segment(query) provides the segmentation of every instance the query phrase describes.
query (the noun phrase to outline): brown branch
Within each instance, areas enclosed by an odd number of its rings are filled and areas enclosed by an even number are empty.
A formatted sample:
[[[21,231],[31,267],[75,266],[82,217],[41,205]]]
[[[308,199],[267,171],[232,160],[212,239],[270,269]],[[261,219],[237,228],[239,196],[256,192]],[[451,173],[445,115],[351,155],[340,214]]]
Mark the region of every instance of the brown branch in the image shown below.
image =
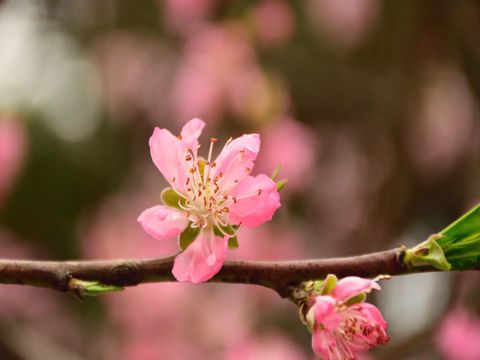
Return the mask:
[[[143,283],[176,281],[171,272],[175,256],[165,258],[86,261],[41,261],[0,259],[0,284],[21,284],[45,287],[63,291],[78,293],[78,280],[91,281],[97,281],[103,284],[114,285],[122,287],[133,286]],[[404,247],[386,251],[351,257],[324,259],[281,261],[277,262],[265,261],[227,261],[221,270],[209,281],[225,283],[252,284],[263,286],[274,290],[284,297],[289,295],[292,287],[304,281],[315,279],[321,279],[331,272],[339,277],[349,276],[374,277],[380,274],[398,275],[417,271],[406,270],[402,260],[405,252]],[[425,268],[426,271],[436,271],[432,268]]]

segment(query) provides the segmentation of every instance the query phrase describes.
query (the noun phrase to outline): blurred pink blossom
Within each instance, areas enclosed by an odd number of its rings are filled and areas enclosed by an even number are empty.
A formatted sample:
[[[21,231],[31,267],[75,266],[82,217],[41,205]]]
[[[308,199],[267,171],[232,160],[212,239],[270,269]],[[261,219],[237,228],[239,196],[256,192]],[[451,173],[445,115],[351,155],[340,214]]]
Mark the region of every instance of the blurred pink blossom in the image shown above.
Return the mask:
[[[476,110],[475,101],[463,74],[453,68],[436,68],[428,75],[423,88],[421,102],[418,111],[417,119],[410,128],[411,136],[408,137],[410,154],[414,163],[421,174],[428,178],[435,178],[434,174],[439,175],[448,173],[467,155],[472,148]]]
[[[22,166],[26,151],[26,144],[27,140],[26,135],[26,131],[23,123],[18,119],[14,117],[6,115],[0,115],[0,205],[2,204],[8,194],[14,183],[15,179],[19,172]]]
[[[264,0],[254,5],[252,17],[253,25],[262,44],[269,46],[275,46],[284,42],[290,38],[294,30],[294,16],[289,5],[283,1],[279,0]]]
[[[99,37],[94,44],[92,52],[99,74],[102,94],[107,108],[116,119],[126,119],[139,113],[147,117],[153,122],[158,122],[158,114],[165,105],[164,100],[168,75],[170,56],[166,49],[162,48],[155,40],[125,32],[115,31]]]
[[[165,22],[169,28],[182,34],[187,34],[192,32],[209,17],[214,9],[215,4],[215,0],[157,0],[157,1],[161,7],[163,4],[164,18]]]
[[[265,335],[261,335],[241,340],[230,349],[226,358],[228,360],[305,360],[311,358],[305,354],[290,340],[283,335],[279,334],[272,333]]]
[[[267,127],[262,133],[262,151],[259,158],[259,168],[270,175],[279,164],[281,168],[278,179],[287,179],[288,183],[282,191],[288,192],[293,191],[298,191],[307,187],[313,178],[313,173],[317,156],[317,147],[318,141],[314,131],[308,127],[291,118],[285,118]]]
[[[284,260],[300,258],[306,255],[303,238],[294,227],[283,226],[279,224],[268,223],[263,226],[256,228],[244,228],[240,229],[238,234],[241,239],[240,247],[231,253],[230,257],[234,259],[261,260]]]
[[[438,349],[447,360],[476,360],[480,359],[480,319],[467,311],[462,309],[456,309],[448,314],[443,321],[435,337],[435,342]]]
[[[173,84],[172,99],[172,107],[175,118],[183,124],[189,118],[197,117],[206,118],[210,122],[214,122],[227,113],[232,113],[239,117],[250,120],[257,120],[267,116],[278,107],[278,95],[274,90],[269,80],[260,67],[257,60],[244,28],[237,23],[224,23],[214,26],[204,26],[189,37],[183,50]]]
[[[360,295],[368,293],[373,289],[381,289],[375,281],[356,277],[347,277],[340,280],[330,292],[324,295],[317,296],[306,317],[309,327],[312,332],[312,345],[314,352],[324,360],[349,359],[354,359],[357,354],[388,342],[388,337],[386,333],[387,325],[380,312],[375,306],[359,300],[350,305],[349,301]]]
[[[326,34],[334,45],[340,49],[348,49],[353,47],[359,43],[367,35],[374,25],[379,12],[380,5],[378,0],[344,0],[340,1],[334,0],[308,0],[306,8],[307,14],[320,31]]]
[[[183,126],[181,134],[177,137],[165,129],[156,128],[149,142],[152,160],[169,184],[178,201],[174,204],[157,205],[142,212],[138,218],[139,223],[148,234],[159,240],[165,240],[179,235],[188,228],[190,232],[198,231],[186,248],[182,247],[183,252],[176,256],[172,272],[178,281],[186,281],[196,283],[207,281],[220,270],[225,259],[229,239],[234,237],[236,233],[234,226],[256,227],[271,219],[274,213],[280,206],[279,194],[275,183],[265,175],[250,176],[260,147],[260,139],[258,134],[248,134],[227,142],[214,161],[212,155],[213,146],[217,139],[211,139],[208,159],[197,157],[198,139],[205,125],[200,119],[193,119]]]

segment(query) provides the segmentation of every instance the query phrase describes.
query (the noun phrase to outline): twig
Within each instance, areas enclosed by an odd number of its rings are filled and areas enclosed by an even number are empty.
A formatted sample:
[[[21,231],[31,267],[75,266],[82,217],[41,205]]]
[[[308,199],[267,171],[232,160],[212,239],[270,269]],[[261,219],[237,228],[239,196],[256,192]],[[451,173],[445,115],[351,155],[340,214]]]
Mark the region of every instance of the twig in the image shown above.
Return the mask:
[[[175,256],[162,258],[113,260],[83,261],[39,261],[0,259],[0,284],[20,284],[44,287],[74,293],[82,296],[82,281],[95,281],[103,285],[111,285],[120,287],[133,286],[144,283],[176,281],[171,272]],[[404,265],[402,260],[405,253],[405,247],[385,251],[357,256],[327,259],[281,261],[277,262],[267,261],[226,261],[222,269],[209,281],[224,283],[253,284],[270,288],[276,291],[283,297],[288,296],[294,286],[304,281],[315,279],[321,279],[331,272],[339,277],[349,276],[374,277],[380,274],[397,275],[418,272],[418,269],[408,270]],[[430,267],[426,267],[420,271],[438,271]]]

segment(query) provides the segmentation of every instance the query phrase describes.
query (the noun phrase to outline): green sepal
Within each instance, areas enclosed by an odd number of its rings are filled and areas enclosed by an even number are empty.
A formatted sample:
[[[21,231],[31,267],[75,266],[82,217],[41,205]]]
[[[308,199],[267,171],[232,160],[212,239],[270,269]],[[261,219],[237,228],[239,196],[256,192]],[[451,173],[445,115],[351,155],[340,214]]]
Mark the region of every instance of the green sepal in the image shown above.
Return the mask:
[[[285,185],[286,185],[288,181],[287,179],[282,179],[284,180],[281,180],[276,183],[277,189],[277,191],[281,191]]]
[[[219,225],[218,227],[216,226],[215,225],[214,232],[214,234],[217,236],[222,237],[226,236],[223,234],[226,234],[230,236],[234,236],[236,232],[236,230],[233,225],[223,226]]]
[[[320,295],[327,295],[331,293],[336,286],[337,284],[337,277],[333,274],[328,274],[324,281],[323,280],[323,285],[320,293],[322,294]]]
[[[189,225],[179,236],[179,245],[182,251],[183,251],[196,239],[200,232],[200,228],[192,228],[189,223]]]
[[[214,234],[219,237],[225,237],[225,233],[229,236],[228,241],[228,248],[231,249],[235,249],[239,247],[238,239],[235,235],[238,228],[238,226],[237,225],[233,225],[223,226],[219,225],[214,227]]]
[[[327,295],[331,293],[335,287],[337,283],[337,277],[333,274],[328,274],[324,280],[317,280],[310,282],[305,283],[306,285],[305,289],[307,292],[312,291],[316,294],[319,295]]]
[[[304,319],[303,320],[303,315],[304,314],[300,313],[300,317],[303,323],[306,325],[310,332],[313,332],[313,330],[315,326],[315,312],[313,307],[311,307],[307,313]]]
[[[407,249],[403,260],[408,269],[419,268],[427,266],[431,266],[442,271],[447,271],[451,269],[451,265],[448,261],[442,248],[437,241],[443,235],[436,234],[431,236],[425,241],[411,249]]]
[[[362,292],[362,293],[357,294],[357,295],[350,298],[344,303],[348,306],[350,306],[359,303],[363,302],[366,298],[366,294]]]
[[[108,292],[121,291],[125,288],[116,285],[104,284],[98,281],[91,281],[83,280],[72,278],[69,283],[69,290],[79,296],[96,296]]]
[[[162,202],[167,206],[175,208],[180,209],[179,204],[179,203],[183,199],[179,196],[177,192],[170,187],[167,187],[162,191],[161,196]]]
[[[238,238],[235,236],[228,238],[228,248],[231,249],[235,249],[239,247]]]

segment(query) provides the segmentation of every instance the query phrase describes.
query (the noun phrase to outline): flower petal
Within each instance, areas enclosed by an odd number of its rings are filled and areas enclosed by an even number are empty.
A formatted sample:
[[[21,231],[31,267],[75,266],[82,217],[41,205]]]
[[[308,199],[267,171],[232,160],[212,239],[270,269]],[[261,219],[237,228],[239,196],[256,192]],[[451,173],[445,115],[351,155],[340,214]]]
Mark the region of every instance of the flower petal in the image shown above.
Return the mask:
[[[374,289],[381,290],[380,286],[374,281],[370,279],[366,279],[358,277],[352,276],[350,277],[346,277],[338,281],[337,285],[334,289],[331,295],[338,300],[345,301],[361,293],[367,292],[367,293]]]
[[[336,348],[336,341],[333,335],[328,331],[319,328],[314,330],[312,336],[312,348],[315,353],[319,357],[324,360],[335,360],[339,358],[330,350]]]
[[[222,268],[227,252],[227,238],[216,237],[212,231],[201,231],[197,238],[188,246],[186,250],[179,254],[175,259],[172,273],[178,281],[185,282],[200,283],[208,280],[216,274]]]
[[[354,308],[358,311],[363,314],[364,318],[365,318],[371,323],[378,324],[386,334],[387,326],[388,328],[387,323],[381,314],[380,310],[375,306],[369,303],[361,303],[359,304],[354,306]]]
[[[341,317],[336,313],[335,308],[336,300],[330,296],[316,296],[315,303],[313,308],[314,312],[314,320],[316,325],[321,324],[327,330],[331,331],[337,328],[341,321]]]
[[[195,152],[198,147],[198,139],[201,134],[203,129],[206,123],[196,117],[185,124],[182,129],[181,134],[181,141],[183,145],[187,148],[191,149]]]
[[[258,134],[247,134],[235,139],[226,145],[215,161],[216,166],[214,175],[218,175],[222,174],[222,178],[219,183],[223,190],[228,190],[234,186],[246,176],[249,174],[253,167],[260,148],[260,138]]]
[[[356,319],[362,319],[364,331],[354,332],[348,342],[348,345],[351,350],[355,352],[359,352],[368,350],[381,344],[386,344],[389,339],[387,333],[387,323],[383,318],[378,308],[371,304],[367,303],[363,303],[350,307],[345,313],[352,315]]]
[[[142,212],[137,220],[148,234],[157,239],[160,240],[168,239],[178,235],[185,229],[188,224],[188,220],[185,213],[179,210],[165,206],[157,205]]]
[[[185,183],[187,176],[188,177],[185,156],[185,150],[180,139],[165,129],[155,128],[153,134],[150,138],[149,143],[151,156],[154,163],[165,178],[172,186],[175,190],[184,191]]]
[[[228,207],[230,212],[229,221],[234,224],[241,224],[248,227],[254,227],[262,224],[271,219],[275,211],[281,206],[280,201],[280,196],[276,188],[276,184],[267,176],[262,174],[255,177],[249,176],[242,180],[236,187],[231,190],[230,194],[238,200]]]

